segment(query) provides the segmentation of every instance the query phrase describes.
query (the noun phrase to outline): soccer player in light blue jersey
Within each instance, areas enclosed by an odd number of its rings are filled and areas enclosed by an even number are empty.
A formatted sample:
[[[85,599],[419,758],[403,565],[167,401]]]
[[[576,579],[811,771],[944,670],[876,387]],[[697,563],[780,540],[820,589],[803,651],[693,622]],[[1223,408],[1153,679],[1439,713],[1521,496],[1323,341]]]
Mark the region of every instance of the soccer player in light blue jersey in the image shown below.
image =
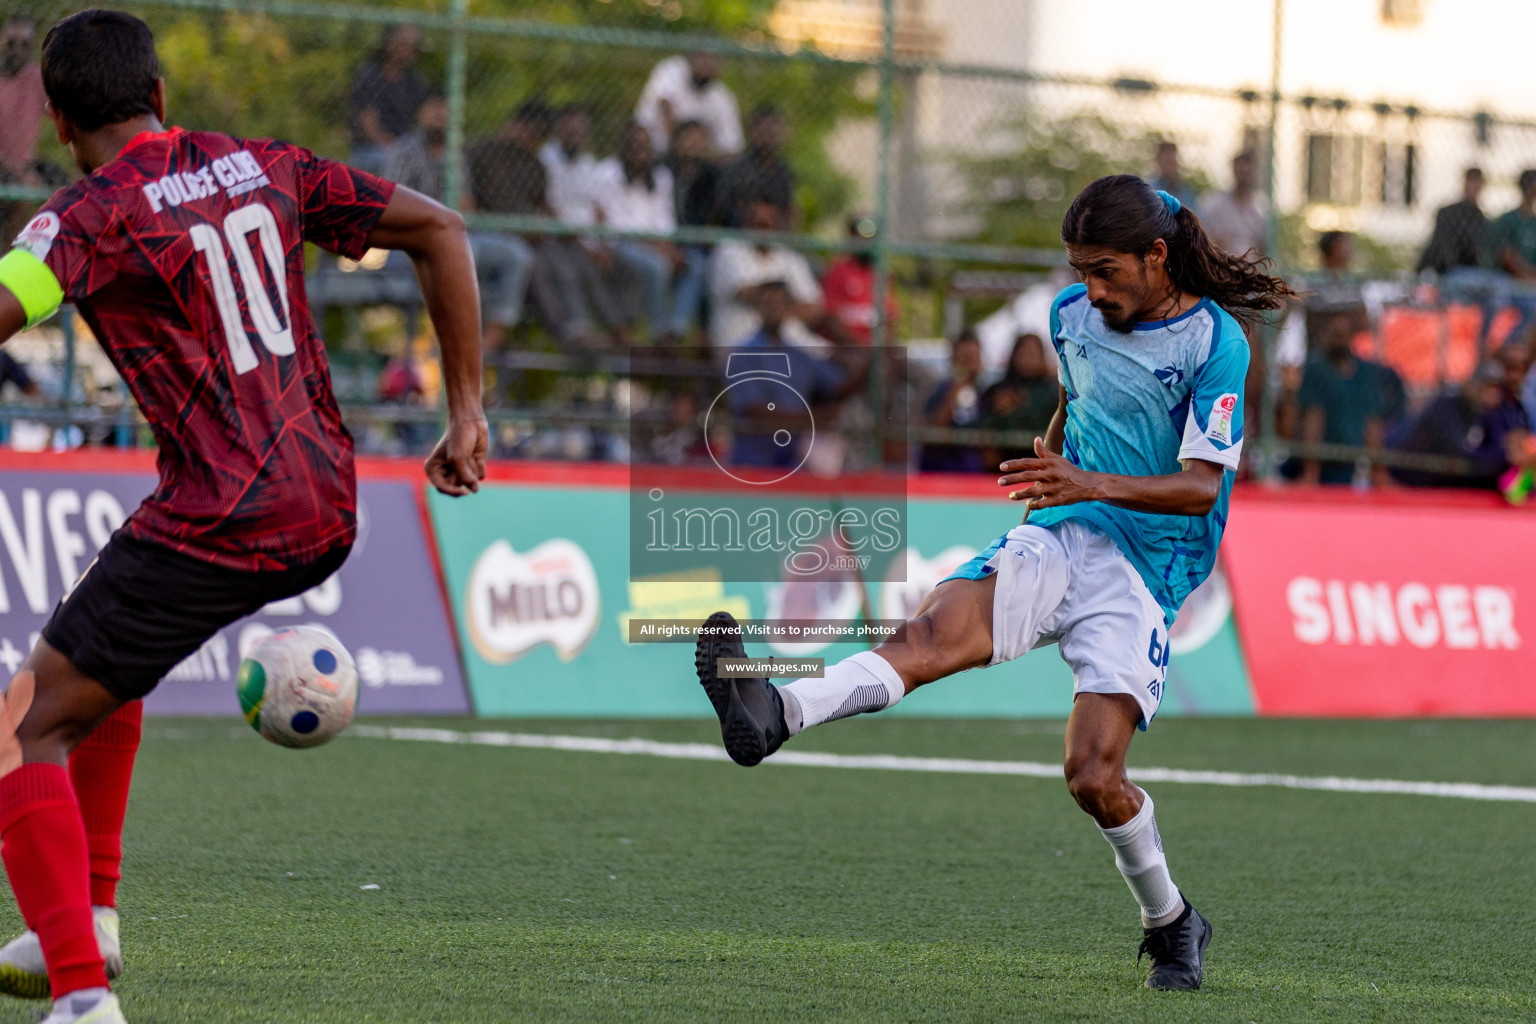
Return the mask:
[[[1000,484],[1026,508],[1024,520],[934,588],[895,640],[826,668],[825,676],[775,687],[765,679],[721,679],[716,660],[745,654],[734,620],[724,611],[711,617],[697,644],[695,669],[720,719],[726,751],[742,765],[755,765],[808,726],[890,707],[915,688],[964,670],[1005,662],[1052,641],[1074,672],[1074,705],[1067,724],[1064,772],[1070,793],[1101,829],[1140,908],[1151,989],[1194,989],[1201,984],[1211,927],[1172,882],[1150,797],[1126,777],[1125,756],[1135,732],[1150,725],[1160,705],[1169,658],[1169,629],[1182,602],[1213,569],[1244,436],[1243,394],[1250,353],[1239,321],[1253,321],[1294,295],[1284,281],[1265,273],[1262,261],[1224,252],[1212,244],[1195,214],[1133,175],[1097,179],[1077,196],[1063,220],[1062,239],[1081,282],[1064,289],[1051,306],[1051,337],[1060,359],[1060,402],[1046,437],[1035,441],[1034,457],[1002,462]]]

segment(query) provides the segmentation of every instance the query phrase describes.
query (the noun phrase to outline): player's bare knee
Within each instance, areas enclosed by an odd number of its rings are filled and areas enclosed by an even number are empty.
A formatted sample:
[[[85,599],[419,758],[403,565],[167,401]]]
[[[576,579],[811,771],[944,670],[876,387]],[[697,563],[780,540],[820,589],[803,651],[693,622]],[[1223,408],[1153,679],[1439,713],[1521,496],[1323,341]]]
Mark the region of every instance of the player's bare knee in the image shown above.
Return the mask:
[[[63,764],[72,750],[87,736],[121,703],[98,684],[84,677],[65,658],[41,641],[27,662],[27,666],[13,678],[4,698],[4,713],[0,728],[0,762],[9,763],[18,759],[13,755],[19,750],[19,761]]]
[[[938,659],[942,656],[936,644],[934,624],[930,617],[924,613],[907,622],[902,639],[905,645],[906,660],[914,676],[910,681],[918,686],[939,678],[935,675]]]
[[[94,718],[89,721],[73,713],[49,713],[34,706],[31,712],[17,725],[15,738],[19,742],[24,762],[63,763],[76,746],[92,731],[97,723]]]
[[[1080,807],[1091,814],[1119,794],[1124,780],[1124,767],[1119,761],[1105,756],[1100,751],[1088,750],[1079,752],[1069,751],[1064,764],[1064,772],[1070,794]]]
[[[952,674],[956,669],[951,663],[954,659],[954,650],[946,645],[939,626],[930,614],[920,614],[906,622],[897,637],[888,647],[895,657],[891,659],[909,686],[920,686]]]

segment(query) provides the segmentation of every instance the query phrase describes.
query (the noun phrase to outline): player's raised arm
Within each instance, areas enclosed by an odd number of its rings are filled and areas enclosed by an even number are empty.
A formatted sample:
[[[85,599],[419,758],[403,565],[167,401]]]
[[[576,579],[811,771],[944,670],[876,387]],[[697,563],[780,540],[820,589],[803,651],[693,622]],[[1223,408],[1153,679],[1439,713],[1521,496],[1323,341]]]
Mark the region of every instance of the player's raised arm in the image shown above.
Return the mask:
[[[463,219],[459,214],[408,188],[398,187],[367,240],[372,247],[404,250],[412,259],[431,320],[439,337],[444,384],[449,410],[449,428],[426,462],[428,479],[442,493],[458,496],[476,491],[486,472],[488,432],[482,406],[482,383],[480,305],[475,267]]]

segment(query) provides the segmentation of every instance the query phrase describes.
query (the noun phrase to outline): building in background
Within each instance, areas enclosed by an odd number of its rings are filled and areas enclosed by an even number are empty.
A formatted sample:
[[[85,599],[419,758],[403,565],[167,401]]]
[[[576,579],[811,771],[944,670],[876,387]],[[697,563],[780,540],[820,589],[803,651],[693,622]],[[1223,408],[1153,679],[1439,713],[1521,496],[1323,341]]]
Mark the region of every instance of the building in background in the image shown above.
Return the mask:
[[[1231,157],[1251,148],[1267,161],[1274,35],[1272,3],[1219,0],[1166,0],[1154,7],[1115,0],[896,0],[898,54],[938,59],[964,72],[902,71],[904,92],[893,172],[893,208],[899,233],[959,237],[977,231],[955,158],[997,149],[1009,120],[1027,109],[1046,119],[1094,113],[1132,133],[1175,140],[1184,164],[1218,187],[1229,187]],[[1529,59],[1529,40],[1536,37],[1536,4],[1512,0],[1285,0],[1279,88],[1285,98],[1277,121],[1276,188],[1281,211],[1303,211],[1309,228],[1360,231],[1387,242],[1418,245],[1427,234],[1435,208],[1456,198],[1465,167],[1478,164],[1489,173],[1488,210],[1511,208],[1519,170],[1536,164],[1536,63]],[[812,44],[837,55],[868,57],[879,55],[881,0],[782,0],[770,25],[781,40]],[[840,165],[872,192],[876,150],[873,128],[851,124],[831,148]],[[974,73],[983,66],[1033,76],[1013,79]]]

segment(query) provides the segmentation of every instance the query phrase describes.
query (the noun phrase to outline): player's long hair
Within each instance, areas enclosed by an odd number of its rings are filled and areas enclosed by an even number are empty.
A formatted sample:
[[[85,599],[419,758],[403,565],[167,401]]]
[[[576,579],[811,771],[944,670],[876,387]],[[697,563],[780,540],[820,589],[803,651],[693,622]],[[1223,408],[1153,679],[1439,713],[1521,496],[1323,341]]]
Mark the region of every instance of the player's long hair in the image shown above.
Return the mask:
[[[1267,273],[1272,261],[1254,254],[1233,255],[1212,242],[1196,214],[1186,206],[1173,214],[1155,189],[1136,175],[1122,174],[1096,179],[1078,194],[1064,217],[1061,234],[1064,244],[1095,246],[1144,257],[1160,237],[1168,248],[1166,268],[1174,288],[1211,299],[1239,320],[1249,324],[1261,320],[1265,312],[1282,309],[1296,293],[1280,278]]]

